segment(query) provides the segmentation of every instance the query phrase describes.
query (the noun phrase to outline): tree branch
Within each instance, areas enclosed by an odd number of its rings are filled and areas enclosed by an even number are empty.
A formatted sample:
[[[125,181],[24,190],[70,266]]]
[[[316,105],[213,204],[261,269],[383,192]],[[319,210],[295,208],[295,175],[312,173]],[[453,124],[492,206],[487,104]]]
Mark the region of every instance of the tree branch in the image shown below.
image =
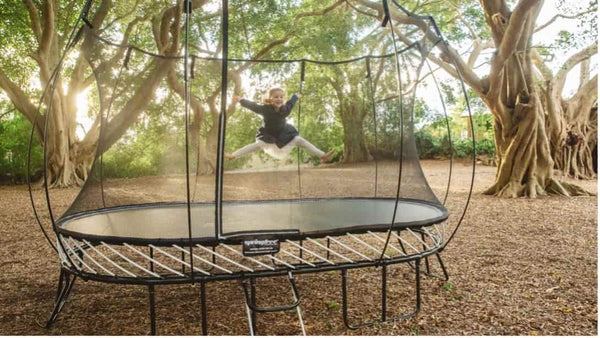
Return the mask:
[[[567,76],[571,69],[581,62],[589,58],[593,55],[597,53],[598,43],[597,41],[568,58],[563,64],[558,72],[554,78],[554,81],[556,81],[557,85],[556,87],[557,93],[561,93],[564,87]]]
[[[380,17],[381,17],[381,13],[376,14],[370,13],[359,8],[355,6],[350,2],[346,0],[345,3],[354,10],[359,13],[376,19]]]
[[[98,144],[98,154],[101,154],[116,142],[146,108],[153,98],[156,90],[159,86],[161,82],[167,75],[174,65],[175,61],[171,59],[153,58],[151,64],[153,69],[148,71],[148,75],[141,80],[141,84],[133,95],[122,108],[120,112],[109,121],[106,130],[106,134],[102,144]],[[159,32],[154,31],[155,40],[161,51],[169,55],[173,55],[177,54],[180,28],[181,24],[182,2],[162,12],[162,17],[154,21],[159,25],[153,25],[153,27],[160,30]],[[192,9],[196,9],[203,6],[208,0],[192,0]],[[169,41],[169,34],[171,38]]]
[[[492,27],[495,32],[495,42],[497,46],[497,51],[492,59],[488,82],[490,86],[488,94],[488,99],[495,101],[504,97],[512,98],[519,94],[520,83],[522,79],[511,77],[506,77],[506,62],[512,57],[519,57],[514,53],[518,50],[526,50],[522,43],[528,43],[529,39],[523,36],[531,26],[530,21],[534,21],[531,11],[538,8],[542,0],[520,0],[506,23],[506,18],[498,13],[492,14]],[[491,7],[486,7],[487,2],[483,2],[486,13],[486,17],[490,15]],[[511,89],[508,91],[503,91],[502,88],[506,88]]]
[[[113,5],[111,0],[102,0],[102,1],[95,13],[91,23],[94,28],[95,31],[97,32],[101,26]]]
[[[597,99],[598,93],[597,95],[598,85],[598,73],[592,78],[590,79],[582,85],[578,91],[567,101],[577,101],[583,98],[587,98],[593,102]]]
[[[297,22],[300,18],[312,16],[321,15],[325,14],[331,11],[345,2],[345,0],[337,0],[334,4],[321,10],[319,10],[308,12],[301,13],[295,16],[294,21],[295,22]]]
[[[110,59],[106,61],[101,63],[96,69],[96,73],[102,74],[107,71],[109,71],[114,68],[118,61],[122,59],[124,54],[127,49],[125,48],[119,48],[119,51]],[[123,35],[123,39],[121,40],[120,45],[125,46],[129,44],[129,39],[132,31],[135,26],[140,22],[144,21],[145,18],[138,17],[131,21],[128,25]],[[95,76],[96,75],[92,74],[86,78],[81,88],[86,88],[90,85],[95,81]]]
[[[455,61],[459,72],[465,82],[473,89],[478,92],[483,93],[486,89],[483,83],[479,78],[472,70],[462,59],[456,50],[448,45],[440,46],[441,58],[437,58],[433,53],[428,54],[428,58],[446,70],[454,77],[458,78],[458,74],[454,69],[455,66],[453,60]],[[439,38],[437,34],[431,30],[431,27],[421,19],[411,17],[399,12],[394,8],[390,8],[393,21],[398,24],[407,24],[419,27],[430,41],[435,41]],[[365,7],[378,11],[383,14],[383,8],[381,4],[366,0],[353,0]],[[413,42],[396,29],[398,37],[408,45]],[[380,21],[383,19],[381,16],[377,19]]]
[[[104,30],[107,28],[112,26],[115,22],[120,21],[125,18],[134,13],[138,5],[140,0],[136,0],[132,8],[127,12],[122,15],[115,18],[105,25],[102,30]]]
[[[141,80],[141,84],[138,89],[122,108],[120,112],[109,121],[106,127],[106,133],[102,144],[98,144],[98,154],[101,154],[110,148],[136,120],[141,112],[144,111],[153,98],[156,90],[174,63],[171,59],[153,59],[154,69],[149,72],[148,76]]]
[[[38,43],[42,42],[40,41],[42,37],[42,29],[40,23],[40,19],[38,14],[38,10],[32,0],[23,0],[28,10],[32,29]]]
[[[43,29],[42,34],[42,38],[40,42],[40,53],[47,54],[50,47],[52,43],[52,38],[54,37],[55,19],[55,14],[54,1],[50,0],[46,0],[42,11]]]
[[[292,35],[294,30],[294,26],[292,26],[286,33],[282,38],[273,41],[252,56],[251,59],[261,59],[275,47],[279,45],[285,44],[289,40]],[[303,12],[298,14],[294,17],[293,22],[296,23],[302,18],[306,18],[306,17],[323,15],[333,10],[345,2],[347,0],[337,0],[334,4],[328,7],[321,10],[307,12]],[[252,66],[253,62],[247,62],[240,67],[235,71],[241,72],[247,69]]]
[[[579,81],[580,79],[579,88],[580,90],[589,79],[590,75],[590,59],[587,59],[581,62],[580,74]]]
[[[542,75],[545,81],[549,81],[553,79],[553,74],[550,68],[545,64],[537,50],[538,49],[532,49],[530,52],[534,65],[535,65]]]
[[[522,34],[528,16],[530,12],[541,0],[521,0],[517,5],[511,15],[501,43],[498,47],[498,51],[496,56],[496,60],[494,61],[492,66],[495,70],[500,70],[503,65],[506,61],[516,50]],[[497,68],[494,68],[495,64]]]
[[[454,8],[458,18],[467,28],[469,31],[474,41],[480,41],[480,38],[473,28],[464,17],[459,6],[451,1],[449,1],[450,5],[450,6]]]
[[[167,82],[170,88],[175,92],[183,99],[185,98],[185,91],[183,86],[181,86],[177,80],[177,74],[174,68],[170,68],[168,72],[167,77]],[[204,119],[204,109],[201,103],[197,98],[190,94],[190,106],[193,112],[195,117],[197,117],[200,121]]]
[[[475,64],[475,63],[481,54],[482,50],[489,49],[494,47],[492,39],[485,42],[483,42],[479,39],[477,39],[473,41],[473,50],[469,56],[467,63],[467,66],[472,70]]]
[[[576,19],[586,14],[592,13],[597,11],[597,8],[594,8],[574,15],[570,15],[558,14],[556,15],[547,22],[540,26],[535,28],[536,33],[541,30],[552,24],[553,22],[559,18],[572,19]]]
[[[0,87],[7,95],[16,109],[20,112],[32,123],[36,120],[37,112],[36,105],[32,104],[27,94],[20,89],[15,83],[10,80],[0,67]],[[37,118],[36,130],[40,136],[43,135],[43,119]]]

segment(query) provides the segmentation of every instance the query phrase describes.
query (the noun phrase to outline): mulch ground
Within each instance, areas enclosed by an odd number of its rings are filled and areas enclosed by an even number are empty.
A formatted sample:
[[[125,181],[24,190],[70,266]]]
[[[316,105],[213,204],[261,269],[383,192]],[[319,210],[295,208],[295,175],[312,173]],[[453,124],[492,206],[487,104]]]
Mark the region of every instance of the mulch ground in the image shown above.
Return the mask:
[[[343,323],[339,272],[301,275],[297,278],[306,330],[311,335],[597,335],[597,198],[544,196],[536,199],[500,199],[480,194],[493,181],[495,168],[478,166],[473,197],[463,224],[442,257],[450,274],[449,283],[428,276],[422,279],[422,308],[416,318],[354,330],[346,329]],[[53,327],[49,330],[43,327],[53,307],[59,271],[58,258],[45,240],[33,217],[26,186],[1,186],[0,194],[0,335],[144,335],[150,333],[147,287],[142,286],[109,284],[78,280],[67,303]],[[201,335],[199,285],[171,285],[156,287],[158,335]],[[237,281],[208,283],[208,328],[211,335],[245,335],[249,333],[242,292]],[[379,318],[380,284],[379,269],[351,270],[349,285],[350,318],[353,323]],[[390,267],[388,279],[388,317],[412,311],[414,304],[414,275],[407,265]],[[280,313],[258,315],[258,331],[267,335],[300,335],[296,311]],[[448,205],[455,222],[466,199],[471,168],[460,163],[455,166]],[[289,287],[283,278],[259,279],[258,289],[259,305],[288,303],[291,297]],[[427,161],[422,164],[433,190],[439,194],[444,189],[447,176],[447,162]],[[152,195],[143,191],[153,186],[143,179],[122,181],[123,192],[140,201]],[[77,193],[76,188],[51,191],[56,214],[68,207]],[[339,168],[331,165],[304,177],[318,189],[318,179],[328,171],[346,170],[345,177],[360,176],[360,168]],[[262,173],[244,173],[230,183],[228,194],[235,195],[242,184]],[[597,180],[574,182],[592,192],[597,193]],[[41,206],[44,198],[38,191],[35,202]],[[432,271],[439,272],[438,264],[431,260]],[[351,193],[345,185],[343,194]],[[278,192],[265,189],[265,194]]]

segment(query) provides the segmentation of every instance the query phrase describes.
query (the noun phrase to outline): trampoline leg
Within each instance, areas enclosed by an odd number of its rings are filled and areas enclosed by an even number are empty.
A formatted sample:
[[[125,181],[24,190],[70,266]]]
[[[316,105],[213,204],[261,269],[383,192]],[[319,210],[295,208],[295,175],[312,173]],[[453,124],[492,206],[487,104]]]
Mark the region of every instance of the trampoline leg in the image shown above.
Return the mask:
[[[350,325],[348,318],[348,312],[347,289],[347,269],[341,269],[342,285],[342,310],[344,325],[351,330],[355,330],[361,327],[368,326],[369,327],[375,324],[373,323],[365,323],[357,325]]]
[[[155,301],[155,289],[154,285],[149,285],[148,288],[149,293],[150,313],[150,315],[151,335],[156,335],[156,322]]]
[[[416,262],[416,305],[415,310],[413,314],[408,316],[411,317],[416,316],[416,314],[420,311],[421,305],[421,291],[420,264],[420,259],[417,259]]]
[[[420,311],[421,305],[421,289],[420,266],[421,264],[420,259],[416,259],[414,268],[416,273],[415,290],[416,297],[415,300],[415,310],[411,313],[392,318],[387,318],[387,268],[386,264],[383,264],[382,269],[382,293],[381,297],[382,301],[381,314],[381,319],[377,322],[381,323],[390,322],[413,317]],[[349,324],[348,313],[347,286],[347,269],[341,269],[342,277],[342,309],[344,325],[349,329],[354,330],[363,327],[368,327],[373,326],[376,322],[366,322],[356,325]]]
[[[252,304],[256,304],[256,281],[255,277],[250,279],[251,291],[251,300]],[[251,309],[251,323],[254,336],[255,335],[257,335],[256,319],[256,311],[255,311]]]
[[[156,323],[155,300],[155,286],[153,285],[148,285],[149,298],[150,312],[151,335],[156,335]],[[151,258],[155,257],[154,256],[152,247],[150,247],[150,249],[149,253]],[[151,260],[150,265],[150,270],[154,272],[154,264]]]
[[[384,264],[382,267],[382,283],[381,312],[381,321],[384,322],[387,320],[387,302],[386,304],[387,296],[387,265]]]
[[[207,316],[206,299],[206,295],[205,282],[201,280],[200,285],[201,309],[202,325],[202,334],[206,336],[207,334],[208,336],[207,329]]]
[[[443,281],[447,281],[449,280],[449,275],[444,264],[440,254],[439,252],[435,254],[437,258],[444,275]]]
[[[426,269],[424,273],[426,276],[437,278],[444,281],[448,281],[449,279],[449,275],[443,262],[443,260],[439,252],[438,251],[435,255],[439,264],[441,269],[442,269],[443,274],[442,276],[435,274],[434,274],[430,271],[429,256],[425,257]]]
[[[429,258],[427,255],[425,258],[425,264],[426,270],[425,270],[427,275],[430,275],[430,271]],[[421,233],[421,240],[425,243],[426,240],[425,235],[422,231]],[[427,250],[427,246],[424,244],[423,245],[423,251],[425,251]]]
[[[402,251],[405,255],[409,255],[408,254],[403,243],[399,238],[398,241],[397,239],[399,245],[402,250]],[[409,261],[406,263],[414,270],[415,268],[413,264],[413,262]],[[398,236],[400,237],[401,235],[401,231],[397,231]]]
[[[57,293],[55,301],[55,305],[51,314],[46,324],[46,328],[49,329],[53,325],[62,309],[71,291],[76,278],[75,274],[71,277],[69,272],[61,269]]]
[[[432,277],[439,278],[445,281],[449,281],[449,275],[444,264],[440,254],[440,252],[436,252],[435,254],[439,264],[443,272],[443,277],[441,276],[435,275],[431,273],[430,269],[429,256],[425,256],[425,275]],[[407,263],[415,272],[417,267],[413,265],[413,262],[409,261]],[[404,246],[401,241],[398,241],[399,244],[402,250],[406,253]],[[426,249],[425,245],[423,249]]]

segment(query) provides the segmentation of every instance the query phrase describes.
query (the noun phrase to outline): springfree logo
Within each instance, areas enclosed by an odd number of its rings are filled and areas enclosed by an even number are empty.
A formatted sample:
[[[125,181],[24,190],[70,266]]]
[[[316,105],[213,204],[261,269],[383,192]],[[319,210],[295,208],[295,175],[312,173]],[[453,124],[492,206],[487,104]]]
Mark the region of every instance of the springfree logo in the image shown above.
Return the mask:
[[[267,239],[253,239],[255,240],[250,240],[245,242],[249,245],[266,246],[274,245],[278,245],[279,241],[280,240],[274,239],[273,240]]]
[[[280,247],[280,243],[278,239],[251,239],[243,241],[243,253],[245,256],[249,256],[269,254],[274,254],[279,252]]]

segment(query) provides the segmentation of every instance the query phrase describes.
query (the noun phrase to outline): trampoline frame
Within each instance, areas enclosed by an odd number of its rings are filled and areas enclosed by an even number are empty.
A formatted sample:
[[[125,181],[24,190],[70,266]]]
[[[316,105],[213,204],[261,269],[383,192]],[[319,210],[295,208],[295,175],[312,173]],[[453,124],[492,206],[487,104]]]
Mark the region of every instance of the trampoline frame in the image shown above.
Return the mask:
[[[211,250],[191,237],[190,197],[188,136],[189,116],[189,68],[187,64],[190,57],[188,45],[189,15],[192,10],[190,0],[184,0],[185,22],[185,81],[187,200],[189,239],[182,239],[179,247],[168,241],[152,244],[149,240],[130,238],[129,242],[80,236],[61,229],[60,223],[80,215],[76,214],[55,221],[51,206],[46,174],[44,170],[44,186],[49,214],[56,237],[55,247],[43,227],[36,209],[29,179],[30,195],[36,219],[48,241],[60,257],[60,272],[54,308],[46,324],[47,329],[53,325],[64,306],[77,278],[107,283],[144,285],[148,287],[151,333],[156,335],[155,286],[159,285],[199,283],[203,334],[208,334],[206,296],[206,283],[217,281],[238,280],[242,287],[251,334],[256,334],[256,313],[275,312],[296,309],[302,330],[305,335],[300,306],[300,297],[295,280],[296,275],[334,271],[341,272],[342,312],[345,326],[352,329],[416,316],[421,307],[421,260],[425,262],[425,274],[447,281],[449,276],[442,259],[441,253],[456,233],[466,213],[472,193],[475,167],[475,141],[473,137],[473,173],[470,189],[462,214],[453,230],[447,234],[447,215],[430,224],[398,227],[392,221],[386,229],[358,229],[342,234],[334,231],[317,238],[291,232],[275,239],[298,250],[298,255],[291,254],[282,248],[278,249],[299,262],[281,260],[270,254],[265,256],[272,260],[272,266],[256,258],[250,258],[227,245],[239,244],[239,238],[223,236],[222,226],[223,200],[223,161],[226,122],[224,113],[227,99],[227,62],[222,62],[221,113],[218,120],[219,138],[217,144],[215,219],[215,241],[203,243],[213,248]],[[379,321],[352,325],[348,315],[348,271],[368,267],[381,268],[381,315]],[[387,310],[387,286],[388,266],[405,263],[415,272],[415,311],[390,319]],[[286,305],[258,308],[256,301],[256,278],[287,276],[291,286],[294,302]],[[376,256],[370,257],[365,253],[351,248],[352,252],[366,259],[355,261],[330,248],[332,242],[343,243],[341,238],[351,238],[356,242],[369,247],[362,237],[374,236],[385,245],[381,250],[371,247]],[[92,0],[87,0],[69,38],[65,52],[51,76],[40,100],[40,107],[49,88],[54,89],[66,51],[75,45],[85,26],[92,27],[88,17]],[[92,254],[106,257],[97,247],[110,252],[153,277],[135,275],[111,259],[106,260],[120,271],[134,275],[128,277],[116,275],[97,262]],[[236,265],[241,269],[233,271],[216,264],[217,259],[226,259],[217,251],[218,247],[233,251],[243,259],[252,261],[266,269],[247,271],[240,262],[228,260],[230,264]],[[155,259],[156,253],[165,255],[166,249],[157,245],[170,244],[181,251],[182,259],[173,259],[181,265],[181,271],[165,266]],[[228,0],[222,0],[223,59],[234,61],[228,57]],[[207,253],[213,259],[200,261],[224,272],[216,273],[204,271],[194,264],[197,256],[192,249]],[[405,14],[429,22],[439,37],[442,48],[446,45],[432,17],[415,15],[404,8],[395,0],[390,1]],[[143,256],[149,267],[143,267],[114,248],[126,248]],[[392,28],[395,61],[400,91],[401,86],[398,45]],[[393,27],[388,0],[382,0],[384,11],[383,28],[388,24]],[[430,268],[429,256],[435,256],[443,275],[433,275]],[[399,199],[402,174],[402,158],[400,158],[398,184],[394,214],[394,220]],[[309,249],[306,242],[325,250],[325,258]],[[404,234],[417,238],[419,249],[402,238]],[[303,85],[305,62],[317,62],[309,60],[300,60],[302,71],[300,89]],[[34,131],[32,127],[28,164],[29,173]],[[88,264],[95,264],[109,274],[100,274]],[[365,56],[371,93],[369,58],[375,56]],[[467,97],[462,75],[458,72],[463,94]],[[401,255],[386,255],[387,248],[392,248]],[[347,260],[345,263],[332,261],[332,255]],[[45,140],[44,138],[44,169],[47,163]],[[157,266],[172,273],[156,273]],[[401,134],[404,129],[403,113],[401,111]],[[390,242],[392,238],[398,241],[399,249]],[[140,245],[148,250],[147,255],[139,250]],[[317,239],[327,239],[327,246],[320,243]],[[126,62],[133,47],[128,46]],[[406,246],[414,249],[415,253],[409,254]],[[467,108],[471,119],[471,110],[467,99]],[[253,236],[260,236],[261,232],[253,232]],[[302,257],[305,253],[314,259]],[[48,121],[44,135],[47,137]],[[185,255],[191,257],[188,264]],[[193,65],[195,56],[191,55]],[[473,135],[473,123],[470,127]],[[450,182],[449,176],[447,196]]]
[[[133,276],[134,277],[109,276],[83,271],[93,269],[88,265],[94,263],[101,266],[87,251],[98,251],[95,245],[83,239],[83,245],[75,244],[75,239],[59,233],[59,238],[68,245],[65,251],[76,264],[68,265],[66,257],[61,257],[62,262],[55,305],[46,325],[47,329],[53,325],[66,302],[77,277],[85,281],[95,281],[112,284],[144,285],[148,287],[150,314],[151,334],[156,335],[155,286],[164,285],[200,283],[200,290],[202,334],[208,335],[206,296],[206,284],[210,282],[236,280],[240,281],[247,309],[250,333],[256,334],[256,314],[297,309],[301,325],[300,297],[293,276],[332,271],[341,271],[342,311],[345,326],[351,329],[374,325],[378,322],[390,322],[413,317],[419,312],[421,305],[421,260],[425,261],[425,275],[434,276],[446,281],[449,277],[440,254],[441,245],[447,235],[446,221],[431,225],[433,234],[424,232],[423,228],[415,229],[406,228],[393,231],[392,236],[397,239],[398,247],[390,244],[394,251],[405,255],[391,256],[385,255],[383,261],[378,259],[379,250],[368,244],[365,237],[377,237],[382,244],[385,239],[370,231],[361,236],[350,233],[337,237],[327,236],[320,239],[327,239],[327,245],[320,244],[327,253],[319,255],[314,248],[308,248],[306,243],[313,243],[317,240],[311,237],[296,241],[286,240],[288,248],[280,250],[290,257],[288,261],[271,255],[267,255],[273,262],[270,269],[247,271],[247,267],[227,273],[228,269],[216,264],[216,260],[223,257],[223,250],[219,253],[216,248],[236,251],[241,260],[232,263],[240,265],[242,260],[259,260],[255,258],[244,257],[241,251],[236,250],[224,243],[212,248],[196,244],[195,248],[205,251],[212,257],[212,262],[222,273],[192,274],[185,268],[191,268],[184,256],[176,263],[181,263],[180,276],[160,274],[157,278]],[[347,276],[349,270],[372,267],[381,268],[381,317],[379,321],[354,325],[350,323],[349,315]],[[387,267],[407,262],[415,274],[415,304],[414,311],[394,318],[387,318]],[[287,276],[291,284],[295,302],[287,305],[259,308],[256,304],[255,284],[257,278]],[[367,259],[342,263],[334,262],[332,256],[346,257],[331,248],[330,243],[342,243],[343,238],[353,238],[358,245],[370,249],[371,257],[365,252],[353,252]],[[165,249],[149,244],[148,249],[147,262],[149,272],[154,272],[155,265],[162,264],[155,260],[157,254]],[[435,256],[444,276],[435,276],[431,273],[429,256]],[[424,246],[419,250],[402,238],[402,232],[415,238]],[[110,246],[110,250],[116,252],[115,247],[132,248],[131,244],[112,245],[102,242],[98,246]],[[191,254],[184,248],[173,244],[184,254]],[[297,254],[290,253],[289,247],[299,250]],[[411,247],[417,253],[409,254],[407,246]],[[434,243],[426,241],[428,235]],[[352,248],[346,241],[345,246]],[[311,261],[309,257],[318,258]],[[250,282],[250,293],[247,289]],[[120,253],[121,258],[126,256]],[[197,264],[194,269],[199,269]]]

